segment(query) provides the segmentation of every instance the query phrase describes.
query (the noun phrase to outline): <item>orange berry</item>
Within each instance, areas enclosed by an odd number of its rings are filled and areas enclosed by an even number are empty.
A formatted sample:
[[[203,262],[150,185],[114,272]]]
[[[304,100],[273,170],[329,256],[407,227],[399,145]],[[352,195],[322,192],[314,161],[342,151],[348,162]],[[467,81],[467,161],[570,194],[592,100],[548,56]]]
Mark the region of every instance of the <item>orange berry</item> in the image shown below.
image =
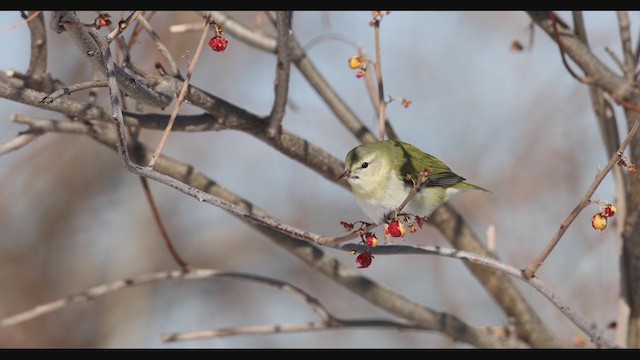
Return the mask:
[[[607,217],[602,215],[601,213],[596,213],[592,218],[592,227],[597,230],[602,231],[606,228],[607,224]]]
[[[363,63],[363,59],[362,56],[356,55],[351,57],[350,57],[348,61],[349,67],[352,69],[357,69],[361,67]]]

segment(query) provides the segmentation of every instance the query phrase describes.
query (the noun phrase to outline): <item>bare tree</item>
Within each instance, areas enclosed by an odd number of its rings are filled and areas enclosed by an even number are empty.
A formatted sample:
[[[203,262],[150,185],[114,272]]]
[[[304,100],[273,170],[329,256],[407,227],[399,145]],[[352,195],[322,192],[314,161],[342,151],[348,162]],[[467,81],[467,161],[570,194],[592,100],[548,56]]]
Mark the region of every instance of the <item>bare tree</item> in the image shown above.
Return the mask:
[[[146,316],[155,310],[140,303],[142,285],[212,279],[219,285],[192,287],[185,293],[206,299],[205,289],[226,294],[216,300],[231,316],[211,312],[197,317],[210,319],[211,329],[146,328],[142,333],[168,343],[249,335],[309,332],[321,337],[319,330],[385,330],[405,339],[399,344],[426,344],[415,333],[442,334],[447,340],[426,346],[451,346],[450,340],[478,347],[537,347],[582,346],[587,339],[595,347],[638,347],[640,343],[640,263],[637,213],[640,203],[636,166],[640,153],[637,139],[640,92],[635,84],[640,45],[633,50],[628,13],[617,12],[622,55],[606,49],[620,69],[618,75],[590,48],[582,12],[573,12],[573,28],[553,12],[529,12],[520,22],[534,39],[534,24],[550,36],[536,38],[536,46],[555,44],[559,57],[552,59],[588,89],[606,152],[605,166],[587,165],[596,178],[582,189],[575,179],[566,184],[579,195],[559,209],[558,229],[546,245],[541,241],[503,261],[495,234],[476,220],[468,222],[467,214],[479,215],[487,200],[469,213],[446,203],[425,221],[428,228],[413,235],[442,236],[452,247],[405,242],[376,247],[361,241],[353,225],[361,214],[314,208],[304,195],[318,186],[303,179],[323,179],[348,191],[347,185],[335,183],[345,166],[332,148],[313,142],[373,142],[385,137],[397,139],[413,126],[390,121],[390,107],[411,107],[418,99],[399,97],[388,81],[398,75],[388,70],[384,36],[388,19],[409,13],[369,12],[373,51],[345,36],[329,33],[319,40],[336,39],[349,44],[354,53],[349,62],[352,79],[362,78],[376,117],[375,131],[340,93],[343,84],[331,84],[312,56],[313,39],[305,45],[297,35],[306,26],[290,11],[240,13],[131,11],[119,13],[33,11],[23,14],[30,35],[30,59],[26,72],[7,69],[0,75],[0,97],[23,108],[9,117],[23,129],[0,145],[0,155],[28,153],[29,149],[47,150],[42,164],[35,155],[22,156],[0,181],[7,194],[36,192],[41,181],[51,181],[45,194],[19,217],[24,226],[5,233],[0,246],[7,249],[2,293],[11,293],[0,302],[4,315],[1,321],[0,344],[7,346],[141,346],[110,342],[124,320]],[[597,208],[600,230],[615,228],[620,239],[620,297],[617,321],[604,322],[582,308],[579,295],[565,296],[561,274],[540,276],[544,262],[562,238],[584,209]],[[386,258],[417,258],[463,263],[501,314],[489,324],[478,320],[466,297],[451,302],[472,310],[438,309],[367,273],[376,270],[393,278],[411,277],[414,285],[422,278],[408,266],[388,266]],[[268,174],[252,171],[253,153],[214,144],[189,153],[174,145],[178,141],[186,147],[194,147],[202,136],[233,129],[260,141],[299,168],[284,199],[271,198],[261,209],[257,201],[237,194],[198,168],[205,167],[221,178],[242,177],[253,192],[267,196],[274,189],[264,182]],[[73,230],[97,198],[115,210],[91,222],[113,236],[128,236],[127,247],[147,246],[134,267],[121,267],[104,255],[83,265],[77,281],[65,275],[65,265],[88,256],[72,248],[94,234]],[[231,101],[258,81],[250,77],[224,82],[225,88],[202,80],[205,72],[228,59],[220,55],[236,46],[254,58],[236,67],[273,67],[272,102],[262,110],[254,110],[252,102]],[[291,112],[314,111],[298,103],[297,79],[303,79],[341,125],[339,136],[326,124],[326,133],[311,134],[313,141],[297,132],[301,125],[286,122]],[[286,316],[289,297],[301,301],[312,314],[302,321],[266,317],[267,324],[245,324],[243,313],[256,309]],[[545,323],[556,310],[577,332],[568,342]],[[296,257],[304,267],[267,275],[259,263],[282,264],[292,260],[274,248]],[[236,282],[240,279],[278,289],[279,300],[261,304],[263,288],[248,291]],[[312,217],[277,216],[279,201],[311,208]],[[212,208],[241,221],[212,229],[204,226]],[[595,193],[611,172],[615,182],[615,200],[596,200]],[[72,63],[79,73],[70,83],[52,70],[52,63]],[[130,182],[135,173],[137,200],[129,194],[110,199],[119,182]],[[122,293],[122,313],[116,316],[97,298]],[[210,151],[221,153],[230,166],[222,172],[205,164]],[[54,315],[49,336],[34,340],[38,320]],[[82,324],[60,333],[59,327],[74,324],[81,315],[105,324],[101,329]],[[515,186],[516,179],[506,175],[492,179],[496,190]],[[49,265],[22,273],[16,270],[35,258]],[[15,198],[0,198],[5,214],[20,207]],[[118,226],[135,217],[135,233],[118,234]],[[623,109],[627,128],[623,131],[616,126],[616,105]],[[437,274],[438,281],[451,284],[467,275],[459,272],[457,277]],[[50,58],[55,46],[65,46],[68,58]],[[38,241],[19,250],[11,249],[24,237]],[[206,211],[196,212],[192,198],[207,204]],[[312,343],[316,346],[332,346],[335,337]],[[268,246],[253,239],[256,233],[271,241]],[[527,204],[526,190],[512,201]],[[338,236],[341,220],[350,233]],[[270,165],[275,174],[283,164],[281,160]],[[597,233],[583,222],[575,227]],[[550,190],[531,187],[531,195]],[[160,317],[177,316],[157,309]],[[522,52],[524,47],[515,41],[513,49]],[[15,190],[23,175],[25,188]],[[512,266],[515,255],[525,260]],[[128,202],[126,211],[115,203]],[[118,248],[116,252],[126,254],[130,249]],[[189,63],[183,75],[179,66]],[[112,151],[103,153],[97,143]],[[102,261],[106,270],[92,263]],[[608,333],[615,328],[616,341]],[[536,49],[531,39],[526,48]],[[329,280],[314,279],[319,273]],[[270,346],[256,341],[252,346]]]

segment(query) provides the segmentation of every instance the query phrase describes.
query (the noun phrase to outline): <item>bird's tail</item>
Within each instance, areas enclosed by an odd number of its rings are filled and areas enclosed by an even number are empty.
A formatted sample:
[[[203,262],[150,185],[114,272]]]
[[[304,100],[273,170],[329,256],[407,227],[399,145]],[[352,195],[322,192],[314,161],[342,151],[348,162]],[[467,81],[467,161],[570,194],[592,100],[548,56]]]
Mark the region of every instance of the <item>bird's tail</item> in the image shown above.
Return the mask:
[[[492,193],[493,192],[477,185],[475,185],[464,181],[459,183],[453,186],[453,187],[459,190],[479,190]]]

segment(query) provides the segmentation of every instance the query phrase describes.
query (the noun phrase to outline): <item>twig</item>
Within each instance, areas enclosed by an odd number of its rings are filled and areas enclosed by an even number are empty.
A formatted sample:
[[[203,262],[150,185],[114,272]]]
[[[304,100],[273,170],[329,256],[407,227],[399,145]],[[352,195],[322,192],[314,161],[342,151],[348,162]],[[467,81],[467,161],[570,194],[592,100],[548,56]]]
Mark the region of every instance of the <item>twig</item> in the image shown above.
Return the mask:
[[[150,24],[143,16],[139,16],[138,22],[149,34],[156,45],[160,53],[165,59],[169,63],[170,69],[170,75],[175,77],[180,75],[179,69],[177,64],[170,52],[164,44],[158,35]]]
[[[123,32],[127,29],[130,24],[134,21],[141,15],[142,11],[135,11],[129,15],[126,20],[120,20],[116,28],[110,33],[106,36],[106,39],[108,43],[110,43]]]
[[[12,326],[58,310],[70,304],[87,302],[123,289],[141,285],[176,279],[191,280],[199,280],[220,277],[233,278],[250,281],[277,288],[308,304],[324,319],[328,319],[328,311],[315,299],[297,287],[279,280],[249,273],[231,272],[209,269],[193,269],[187,272],[181,270],[163,271],[120,280],[105,284],[99,285],[54,301],[40,305],[26,311],[5,318],[0,321],[0,327],[4,328]]]
[[[266,325],[246,326],[216,329],[162,334],[162,342],[189,341],[207,339],[212,339],[242,335],[253,335],[276,334],[293,333],[313,331],[360,328],[386,330],[395,329],[399,331],[404,331],[411,330],[420,331],[433,330],[421,327],[388,320],[376,319],[348,320],[335,319],[330,322],[325,321],[301,323],[270,325]]]
[[[186,93],[189,87],[189,83],[199,58],[207,36],[208,31],[211,25],[211,17],[209,13],[205,18],[205,25],[193,59],[188,68],[185,80],[172,112],[169,122],[164,132],[148,165],[152,169],[167,139],[180,108],[184,101]]]
[[[190,266],[182,258],[171,242],[169,235],[160,216],[159,211],[155,202],[154,198],[152,194],[146,178],[142,176],[139,177],[144,190],[144,192],[152,212],[155,221],[159,229],[166,246],[168,249],[171,256],[181,269],[181,270],[185,272],[190,271]]]
[[[610,48],[605,46],[605,50],[607,53],[621,70],[627,75],[625,66],[622,62],[615,54]]]
[[[123,36],[116,36],[115,39],[117,45],[115,49],[116,59],[118,60],[120,52],[122,52],[122,57],[124,58],[124,62],[127,63],[130,58],[129,46],[128,46],[127,42]],[[114,33],[114,32],[118,31],[119,24],[110,23],[107,27],[110,31],[110,33]],[[98,10],[96,12],[99,18],[104,16],[104,13]],[[117,65],[121,66],[120,62],[116,61]],[[121,15],[123,14],[123,11],[120,11]],[[110,44],[113,41],[109,41]]]
[[[640,127],[639,114],[634,125],[616,153],[611,158],[605,168],[597,172],[596,178],[583,196],[573,210],[562,223],[556,233],[547,246],[538,257],[522,274],[529,280],[534,276],[536,271],[542,264],[571,224],[583,209],[590,204],[591,197],[597,188],[604,179],[610,170],[614,167],[637,132]]]
[[[0,156],[19,149],[25,146],[34,141],[42,135],[42,133],[36,132],[28,132],[26,133],[20,134],[14,138],[0,145]]]
[[[6,28],[0,30],[0,34],[3,34],[14,30],[26,24],[35,18],[39,15],[41,11],[36,11],[31,14],[25,19],[21,21]]]
[[[572,69],[569,65],[566,59],[563,44],[560,37],[557,25],[557,19],[554,11],[550,11],[549,14],[551,19],[555,38],[560,50],[561,58],[564,65],[567,70],[575,79],[584,84],[589,84],[591,81],[587,76],[583,77],[578,76]]]
[[[135,26],[129,39],[128,46],[128,51],[130,52],[137,42],[137,38],[141,32],[142,28],[140,21],[138,21]],[[157,11],[150,11],[150,12],[149,16],[144,19],[148,22],[152,19],[156,12]],[[130,61],[130,59],[125,58],[125,63]],[[146,13],[141,15],[146,15]]]
[[[74,84],[60,89],[48,95],[41,100],[42,103],[49,104],[56,100],[58,98],[65,95],[69,95],[77,91],[102,87],[107,87],[107,80],[93,80]]]
[[[290,19],[291,11],[276,11],[277,45],[277,57],[276,76],[274,89],[275,97],[272,109],[269,118],[269,125],[267,129],[267,136],[274,137],[280,134],[282,121],[285,114],[285,110],[287,103],[291,62],[290,57],[290,40],[291,28]]]
[[[378,118],[380,117],[380,112],[381,108],[379,104],[378,90],[374,81],[374,77],[367,71],[364,76],[367,92],[369,96],[371,102]],[[395,140],[399,140],[399,137],[393,128],[387,116],[385,119],[385,128],[386,134],[389,139]],[[363,58],[369,58],[365,51],[363,47],[360,46],[358,52],[360,56],[363,56]]]
[[[190,23],[182,24],[170,25],[169,30],[172,33],[178,33],[196,31],[200,31],[204,28],[204,24],[203,24],[199,22],[197,23]]]
[[[384,99],[384,92],[382,72],[381,54],[380,37],[380,25],[381,19],[374,19],[373,23],[374,25],[375,48],[376,52],[376,61],[375,66],[377,83],[378,87],[378,101],[379,133],[379,139],[384,140],[385,136],[386,114],[386,103]]]
[[[424,181],[429,176],[426,169],[418,173],[417,178],[413,183],[413,187],[407,196],[397,209],[394,212],[393,219],[397,218],[398,213],[403,209],[420,190],[422,185]],[[414,214],[417,215],[419,214]]]

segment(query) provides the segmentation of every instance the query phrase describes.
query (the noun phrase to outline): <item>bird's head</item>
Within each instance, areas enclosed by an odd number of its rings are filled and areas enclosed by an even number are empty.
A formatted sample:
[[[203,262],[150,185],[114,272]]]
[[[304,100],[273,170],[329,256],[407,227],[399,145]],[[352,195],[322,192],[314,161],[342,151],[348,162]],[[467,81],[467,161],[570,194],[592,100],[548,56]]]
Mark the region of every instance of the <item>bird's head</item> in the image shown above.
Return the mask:
[[[384,181],[389,175],[389,168],[391,160],[389,154],[380,143],[372,143],[358,146],[351,150],[347,155],[345,161],[345,171],[337,180],[338,182],[347,181],[353,187],[370,188]]]

